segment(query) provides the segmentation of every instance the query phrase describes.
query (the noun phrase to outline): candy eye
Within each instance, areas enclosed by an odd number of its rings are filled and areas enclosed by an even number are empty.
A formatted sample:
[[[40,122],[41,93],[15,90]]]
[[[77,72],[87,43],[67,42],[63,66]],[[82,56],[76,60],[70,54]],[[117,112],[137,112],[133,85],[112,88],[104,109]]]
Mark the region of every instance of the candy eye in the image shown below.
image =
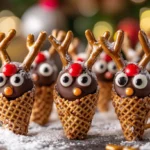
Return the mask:
[[[17,87],[18,86],[22,85],[24,81],[24,79],[20,74],[17,74],[13,75],[10,79],[10,81],[12,85]]]
[[[63,85],[61,86],[68,87],[72,84],[73,80],[72,76],[68,73],[64,73],[61,77],[60,79],[60,83]]]
[[[122,87],[126,85],[128,81],[128,78],[126,74],[125,73],[121,73],[117,75],[115,79],[115,83],[120,87]]]
[[[115,63],[113,61],[108,63],[108,68],[109,72],[113,73],[114,75],[117,71],[117,69]]]
[[[82,74],[78,77],[77,81],[79,85],[84,86],[89,86],[90,85],[92,80],[90,76],[87,74]]]
[[[7,79],[5,75],[2,73],[0,73],[0,87],[1,87],[5,84]]]
[[[44,63],[40,66],[39,70],[40,74],[44,76],[50,76],[53,72],[53,68],[51,67],[52,66],[46,63]]]
[[[138,89],[142,89],[146,87],[148,82],[147,77],[146,76],[142,74],[140,74],[136,75],[133,79],[133,85]]]
[[[101,60],[99,62],[98,60],[95,64],[95,70],[99,73],[104,73],[106,71],[107,67],[107,63],[105,61]]]

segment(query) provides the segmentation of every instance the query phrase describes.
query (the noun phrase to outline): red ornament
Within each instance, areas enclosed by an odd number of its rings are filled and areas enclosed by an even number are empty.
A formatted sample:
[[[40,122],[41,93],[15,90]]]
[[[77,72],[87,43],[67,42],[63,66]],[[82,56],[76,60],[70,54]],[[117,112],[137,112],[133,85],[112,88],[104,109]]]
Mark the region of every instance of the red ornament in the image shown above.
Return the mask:
[[[83,62],[85,60],[83,58],[79,57],[78,59],[77,57],[77,61]]]
[[[75,63],[71,64],[71,66],[69,68],[69,74],[74,77],[78,77],[81,73],[82,72],[82,68],[81,64],[77,63]]]
[[[131,40],[132,47],[135,47],[136,43],[137,45],[138,39],[138,31],[140,30],[139,25],[139,21],[133,18],[126,18],[122,20],[121,20],[118,25],[118,29],[120,29],[127,33],[127,35],[128,35],[130,40]]]
[[[131,77],[139,73],[140,69],[136,64],[128,64],[125,69],[125,71],[126,75]]]
[[[43,53],[39,52],[35,59],[35,62],[38,64],[44,62],[46,59],[45,55]]]
[[[107,62],[113,61],[112,60],[112,59],[109,55],[105,54],[104,56],[104,60]]]
[[[13,64],[7,64],[3,66],[2,72],[3,72],[5,76],[10,76],[14,75],[17,71],[17,67]]]

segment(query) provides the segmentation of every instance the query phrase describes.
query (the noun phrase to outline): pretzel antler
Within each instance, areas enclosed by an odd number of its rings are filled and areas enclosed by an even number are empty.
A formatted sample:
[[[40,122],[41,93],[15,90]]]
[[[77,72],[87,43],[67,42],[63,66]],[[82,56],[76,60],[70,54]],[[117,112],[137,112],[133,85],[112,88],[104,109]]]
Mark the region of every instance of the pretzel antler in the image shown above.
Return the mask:
[[[13,29],[9,31],[7,35],[3,34],[5,33],[0,33],[0,58],[1,56],[2,64],[4,64],[9,63],[11,60],[6,50],[6,49],[8,46],[10,42],[14,37],[16,33],[17,32]]]
[[[27,38],[27,42],[26,44],[29,51],[29,52],[25,58],[22,64],[21,63],[21,67],[22,67],[27,71],[31,70],[30,69],[30,67],[35,58],[39,51],[46,38],[47,35],[46,32],[40,32],[40,33],[36,41],[34,41],[34,35],[30,34],[29,34]]]
[[[59,54],[60,56],[60,58],[64,67],[68,65],[68,61],[66,57],[69,57],[68,53],[68,49],[70,45],[73,38],[73,33],[70,31],[68,31],[66,35],[64,40],[62,42],[57,40],[56,41],[56,37],[55,39],[52,35],[49,36],[49,40],[50,42],[54,47]]]
[[[85,33],[86,39],[87,37],[88,42],[92,48],[92,51],[88,59],[85,63],[84,65],[89,69],[91,69],[96,60],[96,59],[98,56],[102,51],[102,46],[98,43],[100,42],[97,42],[93,34],[90,30],[86,30]],[[108,39],[110,35],[110,33],[109,32],[105,32],[104,35],[105,38]]]
[[[69,47],[68,52],[71,56],[73,59],[74,57],[74,61],[77,57],[77,49],[80,43],[79,39],[75,37],[72,41],[72,42]]]
[[[66,32],[62,30],[58,31],[60,30],[54,29],[52,32],[52,36],[56,38],[58,41],[62,42],[64,39],[66,35]],[[55,53],[55,49],[53,45],[51,45],[51,47],[49,49],[50,56],[51,56]]]
[[[141,45],[143,49],[145,54],[144,55],[139,63],[139,67],[140,66],[144,67],[142,68],[146,67],[146,66],[150,60],[150,44],[146,35],[144,31],[140,30],[138,34],[138,37]]]
[[[100,41],[99,41],[102,46],[103,49],[114,61],[115,62],[118,69],[118,70],[122,70],[124,66],[124,63],[122,58],[120,54],[122,43],[123,43],[124,33],[122,30],[118,30],[120,31],[117,31],[117,37],[115,42],[114,43],[110,43],[106,38],[102,36],[101,38],[100,36]]]

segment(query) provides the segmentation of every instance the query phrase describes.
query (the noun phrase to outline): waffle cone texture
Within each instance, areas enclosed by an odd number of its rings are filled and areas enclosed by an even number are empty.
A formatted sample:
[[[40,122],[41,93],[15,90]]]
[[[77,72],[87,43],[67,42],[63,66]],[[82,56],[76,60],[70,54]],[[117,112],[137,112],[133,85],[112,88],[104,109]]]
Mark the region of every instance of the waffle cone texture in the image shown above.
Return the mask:
[[[1,94],[0,95],[0,121],[2,125],[2,127],[6,128],[10,130],[16,134],[25,135],[28,133],[28,127],[32,110],[34,101],[34,87],[32,90],[25,93],[21,96],[15,99],[10,101],[5,97]]]
[[[139,98],[137,97],[128,97],[122,98],[119,96],[118,96],[114,91],[112,95],[113,99],[113,104],[115,108],[115,111],[121,124],[121,125],[125,139],[129,141],[138,140],[142,139],[143,133],[144,135],[145,126],[147,122],[148,118],[148,114],[150,109],[150,97]]]
[[[48,123],[50,115],[52,110],[53,102],[53,89],[54,85],[50,85],[52,86],[48,86],[36,87],[35,94],[35,99],[34,103],[31,117],[31,121],[35,122],[36,123],[42,125],[46,125],[44,124]]]
[[[64,130],[65,134],[68,139],[83,139],[86,137],[87,133],[88,132],[91,125],[92,120],[95,113],[95,111],[97,104],[98,95],[98,91],[94,94],[90,94],[80,99],[77,99],[73,101],[70,101],[60,97],[57,91],[55,89],[54,92],[54,101],[56,105],[58,114]]]
[[[98,101],[98,105],[97,106],[99,111],[102,112],[107,112],[109,109],[109,103],[111,99],[112,86],[112,82],[98,82],[100,89]]]

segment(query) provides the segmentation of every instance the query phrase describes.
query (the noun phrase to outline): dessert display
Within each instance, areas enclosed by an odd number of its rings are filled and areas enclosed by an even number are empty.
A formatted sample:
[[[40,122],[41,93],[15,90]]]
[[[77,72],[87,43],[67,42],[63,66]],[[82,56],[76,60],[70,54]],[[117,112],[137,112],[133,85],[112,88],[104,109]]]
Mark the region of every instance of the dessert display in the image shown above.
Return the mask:
[[[54,52],[55,54],[55,49],[52,45],[49,50],[48,52],[47,50],[39,52],[35,59],[35,61],[33,62],[31,71],[32,75],[32,79],[36,87],[35,92],[35,100],[33,108],[31,117],[31,121],[32,121],[40,125],[44,125],[47,123],[48,123],[50,115],[52,110],[53,104],[53,90],[54,84],[57,78],[58,72],[58,71],[57,67],[52,59]],[[65,35],[65,34],[63,31],[53,30],[52,35],[59,40],[62,41]]]
[[[149,111],[150,99],[149,94],[150,96],[150,78],[149,74],[146,69],[146,66],[150,59],[150,49],[148,40],[146,35],[143,31],[139,30],[138,37],[144,51],[144,55],[142,59],[141,59],[139,63],[129,63],[123,60],[123,59],[120,53],[124,35],[123,31],[119,30],[117,33],[117,37],[115,42],[113,43],[109,42],[105,37],[101,37],[100,40],[100,44],[105,52],[114,60],[119,71],[116,74],[114,79],[113,90],[113,104],[115,108],[115,111],[121,124],[121,125],[125,139],[129,141],[136,140],[141,140],[143,136],[144,132],[144,130],[150,127],[147,123],[148,115]]]
[[[62,123],[65,134],[68,139],[84,139],[86,136],[89,129],[90,128],[93,116],[94,115],[98,97],[98,93],[99,89],[97,83],[95,75],[93,74],[91,70],[93,65],[96,60],[97,56],[99,55],[102,50],[98,43],[95,39],[92,33],[88,30],[85,32],[86,36],[86,37],[89,42],[94,48],[89,58],[84,62],[77,61],[75,62],[71,61],[70,55],[68,53],[68,49],[72,41],[73,37],[73,33],[70,31],[67,32],[65,39],[61,42],[55,39],[52,35],[50,37],[49,35],[49,40],[59,54],[63,65],[62,71],[59,74],[56,84],[54,88],[54,101],[56,105],[58,114],[61,122]]]
[[[0,56],[2,61],[2,65],[0,73],[0,118],[1,126],[6,129],[10,130],[16,134],[26,135],[28,131],[28,128],[30,117],[32,110],[34,99],[34,85],[31,79],[29,71],[30,71],[30,67],[33,61],[41,47],[46,38],[46,34],[45,32],[41,32],[38,37],[36,41],[34,41],[34,36],[30,34],[27,38],[27,47],[29,51],[29,52],[25,58],[22,63],[16,62],[11,61],[11,60],[8,55],[6,49],[8,46],[10,42],[14,37],[16,32],[13,28],[12,30],[10,30],[6,36],[4,33],[0,33]]]

